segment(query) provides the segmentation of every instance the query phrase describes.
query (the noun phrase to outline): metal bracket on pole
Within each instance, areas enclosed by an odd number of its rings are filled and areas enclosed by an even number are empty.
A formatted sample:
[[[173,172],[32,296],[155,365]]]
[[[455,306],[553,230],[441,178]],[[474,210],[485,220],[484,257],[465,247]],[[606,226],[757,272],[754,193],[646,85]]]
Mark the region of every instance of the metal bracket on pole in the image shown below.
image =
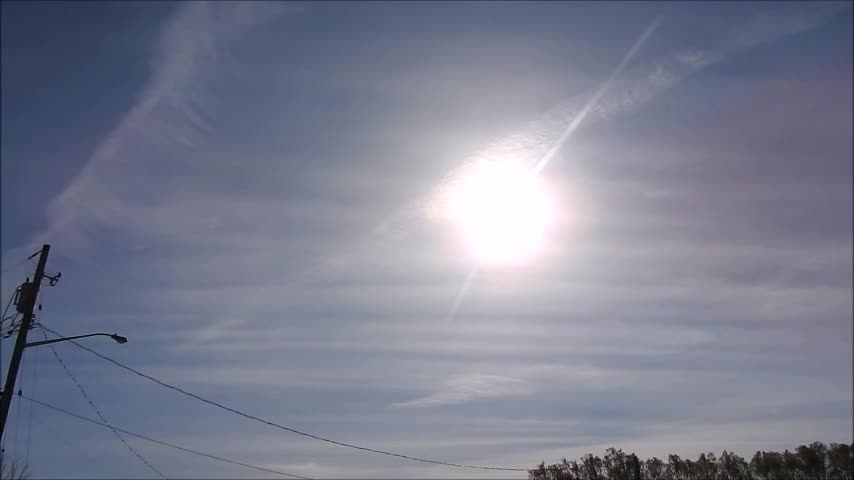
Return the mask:
[[[51,286],[55,286],[58,282],[61,276],[61,272],[56,273],[58,274],[51,276],[53,275],[44,274],[44,278],[50,279],[49,280],[49,285]]]

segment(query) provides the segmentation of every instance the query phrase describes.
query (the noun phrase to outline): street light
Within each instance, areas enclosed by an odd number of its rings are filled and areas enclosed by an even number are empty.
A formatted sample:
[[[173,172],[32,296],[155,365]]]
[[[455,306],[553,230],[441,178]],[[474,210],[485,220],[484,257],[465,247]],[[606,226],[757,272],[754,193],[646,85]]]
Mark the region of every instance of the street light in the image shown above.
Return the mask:
[[[122,344],[127,342],[126,338],[115,334],[97,333],[59,338],[36,342],[27,343],[27,335],[33,324],[35,307],[37,302],[40,287],[45,277],[49,279],[52,286],[59,279],[60,274],[53,276],[45,274],[46,263],[50,249],[50,244],[44,244],[40,252],[30,257],[39,256],[32,283],[28,280],[20,287],[16,304],[18,313],[23,314],[18,327],[18,335],[15,341],[14,349],[9,361],[9,366],[3,389],[0,393],[0,441],[4,434],[17,377],[24,351],[27,347],[31,347],[95,336],[108,336],[118,343]]]
[[[106,336],[111,338],[119,344],[125,344],[128,340],[126,337],[115,334],[99,333],[94,333],[90,334],[68,337],[64,337],[41,341],[26,343],[24,348],[32,347],[72,340],[96,336]]]

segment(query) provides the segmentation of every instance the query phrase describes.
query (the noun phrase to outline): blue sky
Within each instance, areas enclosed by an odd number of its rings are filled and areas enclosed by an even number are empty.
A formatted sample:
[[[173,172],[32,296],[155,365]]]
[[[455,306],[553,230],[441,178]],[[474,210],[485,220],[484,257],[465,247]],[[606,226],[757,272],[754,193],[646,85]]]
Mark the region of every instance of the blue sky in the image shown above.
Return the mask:
[[[340,441],[450,462],[525,468],[614,446],[646,456],[728,450],[749,457],[756,449],[790,449],[805,441],[852,441],[852,11],[849,3],[356,3],[6,3],[2,17],[2,301],[31,270],[24,259],[46,242],[53,246],[48,270],[64,272],[60,284],[44,290],[42,323],[67,335],[107,330],[129,336],[126,346],[92,339],[85,344],[139,370],[257,416]],[[483,472],[423,464],[333,446],[259,425],[170,392],[64,343],[56,348],[106,417],[118,427],[220,456],[311,477],[485,477]],[[608,77],[613,80],[540,174],[554,196],[559,221],[534,259],[512,266],[481,266],[454,315],[447,315],[475,262],[449,223],[431,214],[435,202],[471,165],[491,157],[537,163],[554,145]],[[7,453],[28,460],[38,478],[151,478],[151,472],[106,430],[17,401],[5,437]],[[28,349],[21,378],[24,393],[89,417],[96,417],[47,348]],[[168,477],[258,478],[262,473],[191,456],[129,437],[128,441]],[[633,45],[639,47],[619,74],[611,75]],[[489,472],[490,477],[523,478],[525,473]],[[4,370],[12,342],[3,342]]]

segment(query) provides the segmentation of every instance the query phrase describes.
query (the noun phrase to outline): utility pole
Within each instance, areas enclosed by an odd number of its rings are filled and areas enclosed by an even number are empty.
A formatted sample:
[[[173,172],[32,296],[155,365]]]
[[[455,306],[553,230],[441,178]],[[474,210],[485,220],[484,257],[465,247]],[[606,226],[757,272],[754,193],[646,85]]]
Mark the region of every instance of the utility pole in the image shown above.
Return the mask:
[[[33,281],[22,284],[19,296],[18,310],[23,314],[11,359],[5,384],[0,401],[0,442],[2,440],[15,387],[17,375],[26,343],[27,335],[33,320],[33,311],[35,307],[41,283],[45,275],[45,269],[51,245],[45,244],[41,250]]]

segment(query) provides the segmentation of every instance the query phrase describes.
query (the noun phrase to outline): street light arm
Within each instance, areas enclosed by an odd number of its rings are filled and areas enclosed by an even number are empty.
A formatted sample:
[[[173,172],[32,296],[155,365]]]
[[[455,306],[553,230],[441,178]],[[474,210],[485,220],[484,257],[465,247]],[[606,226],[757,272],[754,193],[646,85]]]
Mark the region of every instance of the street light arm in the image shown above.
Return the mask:
[[[127,342],[127,338],[116,334],[98,333],[91,333],[93,334],[88,334],[69,337],[64,337],[41,341],[26,343],[24,348],[32,347],[50,344],[67,341],[96,336],[108,336],[120,344],[123,344]]]

